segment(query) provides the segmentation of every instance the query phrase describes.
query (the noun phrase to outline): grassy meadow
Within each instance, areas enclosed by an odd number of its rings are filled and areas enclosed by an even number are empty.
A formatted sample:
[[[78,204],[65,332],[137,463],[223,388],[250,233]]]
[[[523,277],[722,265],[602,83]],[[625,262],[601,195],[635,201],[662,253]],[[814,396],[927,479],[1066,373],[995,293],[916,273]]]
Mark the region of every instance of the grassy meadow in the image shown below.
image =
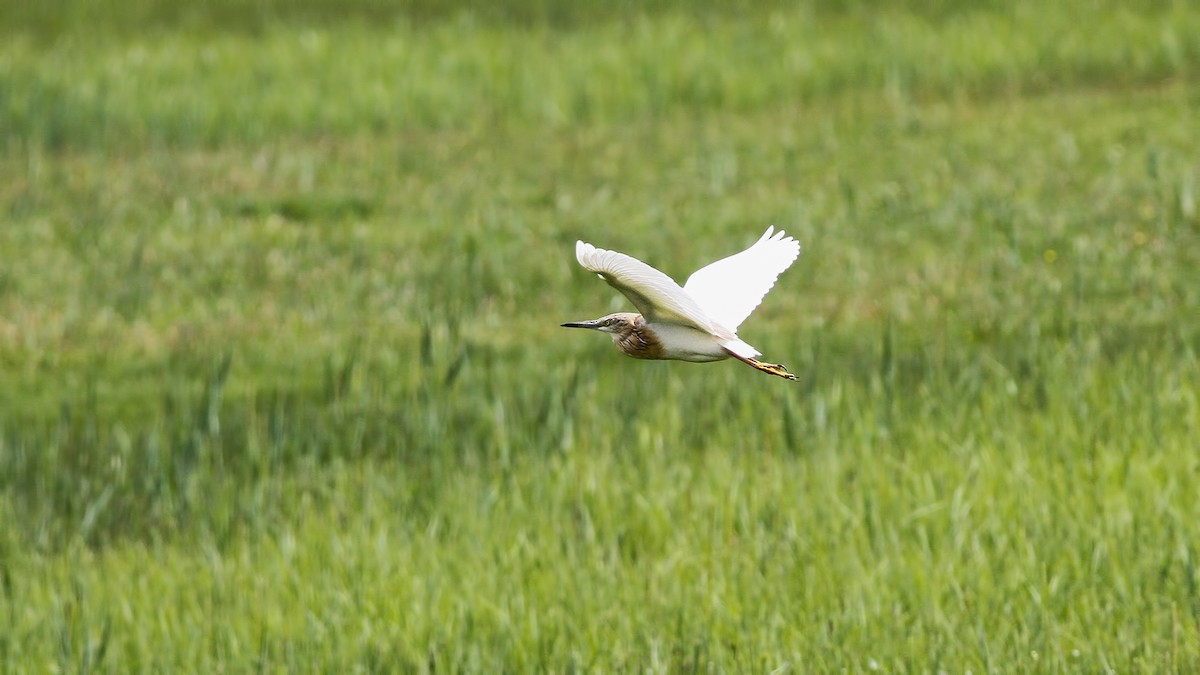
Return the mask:
[[[1186,1],[688,3],[406,2],[71,0],[0,7],[0,672],[589,672],[1183,673],[1200,671],[1200,10]],[[752,243],[769,224],[788,230],[805,248],[740,334],[801,378],[794,384],[739,365],[643,362],[621,357],[605,337],[557,327],[630,306],[573,260],[576,238],[632,254],[683,280],[693,269]]]

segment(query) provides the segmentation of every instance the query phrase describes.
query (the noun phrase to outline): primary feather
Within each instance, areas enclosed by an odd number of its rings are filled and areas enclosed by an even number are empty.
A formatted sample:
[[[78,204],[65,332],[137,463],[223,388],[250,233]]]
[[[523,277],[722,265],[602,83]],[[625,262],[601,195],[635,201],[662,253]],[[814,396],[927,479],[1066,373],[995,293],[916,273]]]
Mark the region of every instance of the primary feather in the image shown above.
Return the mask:
[[[761,238],[746,250],[710,264],[692,274],[682,287],[711,320],[734,332],[760,303],[777,279],[799,256],[800,244],[782,231],[776,232],[770,226]]]

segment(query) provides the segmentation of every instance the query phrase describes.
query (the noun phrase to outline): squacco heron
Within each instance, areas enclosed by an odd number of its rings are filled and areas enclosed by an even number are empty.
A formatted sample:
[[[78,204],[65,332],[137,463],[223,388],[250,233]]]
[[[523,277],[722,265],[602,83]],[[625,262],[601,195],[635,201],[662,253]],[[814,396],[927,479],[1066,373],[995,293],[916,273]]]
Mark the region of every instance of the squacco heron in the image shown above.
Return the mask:
[[[801,245],[795,240],[770,226],[759,240],[744,251],[709,264],[692,274],[682,287],[662,272],[630,256],[617,252],[600,249],[581,241],[576,244],[577,261],[586,269],[595,273],[628,298],[642,314],[622,312],[587,321],[563,323],[563,327],[588,328],[611,334],[614,344],[629,356],[642,359],[670,359],[694,362],[712,362],[733,357],[759,370],[791,380],[798,379],[782,365],[758,361],[759,351],[738,337],[736,330],[759,304],[778,278],[798,257]]]

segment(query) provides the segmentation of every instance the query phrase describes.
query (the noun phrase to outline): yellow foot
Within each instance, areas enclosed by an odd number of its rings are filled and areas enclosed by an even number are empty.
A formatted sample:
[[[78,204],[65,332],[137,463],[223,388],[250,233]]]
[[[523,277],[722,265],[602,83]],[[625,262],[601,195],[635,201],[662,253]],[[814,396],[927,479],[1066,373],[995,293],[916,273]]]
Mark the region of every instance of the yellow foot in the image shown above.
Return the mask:
[[[764,372],[782,377],[786,379],[794,381],[798,380],[797,376],[788,372],[786,368],[780,364],[774,364],[761,362],[753,358],[745,359],[748,364],[757,369]]]

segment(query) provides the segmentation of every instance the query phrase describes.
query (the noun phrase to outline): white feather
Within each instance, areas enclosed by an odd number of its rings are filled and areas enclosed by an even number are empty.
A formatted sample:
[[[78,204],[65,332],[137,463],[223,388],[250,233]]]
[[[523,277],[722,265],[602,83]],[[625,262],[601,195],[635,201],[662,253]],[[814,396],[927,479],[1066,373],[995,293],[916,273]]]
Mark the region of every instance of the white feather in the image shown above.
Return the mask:
[[[579,240],[576,248],[577,260],[586,269],[595,273],[627,297],[650,323],[665,323],[689,326],[726,339],[735,338],[734,331],[716,325],[691,296],[666,274],[626,254],[597,248]]]
[[[714,322],[735,331],[760,303],[777,279],[799,256],[800,244],[791,237],[787,237],[783,231],[775,232],[773,227],[769,227],[761,238],[746,250],[710,264],[693,273],[682,288]]]

